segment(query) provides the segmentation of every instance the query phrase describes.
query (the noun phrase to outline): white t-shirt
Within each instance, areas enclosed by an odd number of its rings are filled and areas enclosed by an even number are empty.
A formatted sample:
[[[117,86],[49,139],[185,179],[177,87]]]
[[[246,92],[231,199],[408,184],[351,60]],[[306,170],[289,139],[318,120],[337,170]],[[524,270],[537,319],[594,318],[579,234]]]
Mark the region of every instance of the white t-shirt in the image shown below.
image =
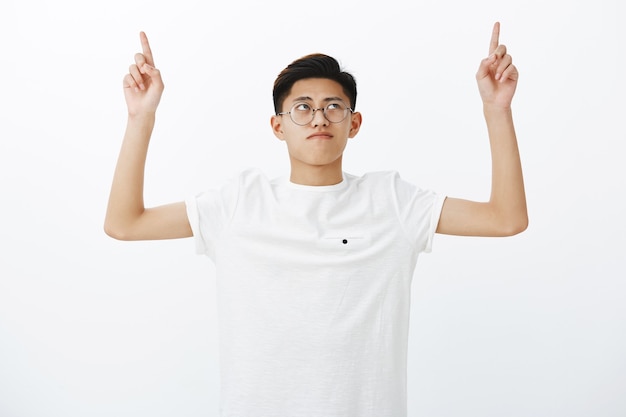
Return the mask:
[[[445,197],[416,187],[404,181],[394,172],[371,173],[360,177],[344,174],[342,183],[330,186],[304,186],[291,183],[287,178],[269,180],[256,169],[245,172],[219,190],[206,192],[186,201],[187,210],[198,252],[209,256],[215,263],[217,280],[221,381],[221,417],[406,417],[407,398],[406,383],[410,284],[419,252],[429,252]]]

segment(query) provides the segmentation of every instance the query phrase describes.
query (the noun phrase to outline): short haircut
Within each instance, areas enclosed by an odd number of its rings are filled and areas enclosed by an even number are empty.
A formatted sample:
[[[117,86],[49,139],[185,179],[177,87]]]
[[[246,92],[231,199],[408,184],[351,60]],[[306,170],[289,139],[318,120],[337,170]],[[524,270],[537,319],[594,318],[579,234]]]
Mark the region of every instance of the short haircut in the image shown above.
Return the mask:
[[[284,101],[289,94],[293,85],[299,80],[311,78],[318,78],[329,79],[338,82],[342,87],[344,92],[348,97],[350,101],[349,105],[354,110],[356,105],[357,91],[355,78],[349,73],[342,70],[337,60],[327,55],[319,53],[315,53],[300,58],[294,61],[290,64],[279,74],[274,83],[273,92],[274,109],[276,114],[282,111],[282,106]]]

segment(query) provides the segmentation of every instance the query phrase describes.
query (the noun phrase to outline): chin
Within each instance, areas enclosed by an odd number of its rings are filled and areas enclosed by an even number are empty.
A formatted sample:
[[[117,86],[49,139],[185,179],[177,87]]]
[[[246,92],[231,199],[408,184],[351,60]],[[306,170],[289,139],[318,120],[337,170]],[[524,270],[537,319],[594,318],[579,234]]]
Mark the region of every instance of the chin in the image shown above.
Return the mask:
[[[337,164],[341,165],[341,156],[337,157],[335,156],[331,157],[327,156],[320,156],[322,155],[316,157],[308,154],[305,158],[291,158],[299,165],[318,168],[336,166]]]

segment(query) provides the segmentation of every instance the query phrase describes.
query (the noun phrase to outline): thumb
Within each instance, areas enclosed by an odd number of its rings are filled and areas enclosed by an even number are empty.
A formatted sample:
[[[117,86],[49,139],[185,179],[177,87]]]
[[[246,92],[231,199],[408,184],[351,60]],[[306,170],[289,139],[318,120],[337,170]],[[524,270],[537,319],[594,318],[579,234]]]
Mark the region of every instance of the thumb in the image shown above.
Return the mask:
[[[496,62],[496,58],[495,54],[491,54],[490,56],[482,60],[479,66],[478,70],[476,74],[476,80],[480,80],[489,76],[490,72],[490,67]]]
[[[163,82],[161,76],[160,70],[147,63],[145,63],[142,67],[144,74],[148,75],[153,83],[158,86],[162,88],[163,86]]]

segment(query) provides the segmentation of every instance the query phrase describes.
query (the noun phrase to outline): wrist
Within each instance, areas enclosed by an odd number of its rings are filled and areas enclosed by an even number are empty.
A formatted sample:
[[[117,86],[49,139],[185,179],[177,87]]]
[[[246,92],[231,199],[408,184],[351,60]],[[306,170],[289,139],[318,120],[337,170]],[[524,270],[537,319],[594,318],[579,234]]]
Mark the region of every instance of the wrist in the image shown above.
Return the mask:
[[[151,111],[141,112],[133,112],[129,111],[128,114],[128,121],[131,122],[154,122],[154,121],[156,117],[156,113]]]
[[[485,116],[503,116],[510,117],[512,114],[512,110],[510,105],[504,105],[492,103],[483,103],[483,112]]]
[[[149,113],[131,114],[129,113],[127,121],[126,132],[126,136],[132,138],[144,138],[148,140],[150,137],[155,125],[155,113]]]

